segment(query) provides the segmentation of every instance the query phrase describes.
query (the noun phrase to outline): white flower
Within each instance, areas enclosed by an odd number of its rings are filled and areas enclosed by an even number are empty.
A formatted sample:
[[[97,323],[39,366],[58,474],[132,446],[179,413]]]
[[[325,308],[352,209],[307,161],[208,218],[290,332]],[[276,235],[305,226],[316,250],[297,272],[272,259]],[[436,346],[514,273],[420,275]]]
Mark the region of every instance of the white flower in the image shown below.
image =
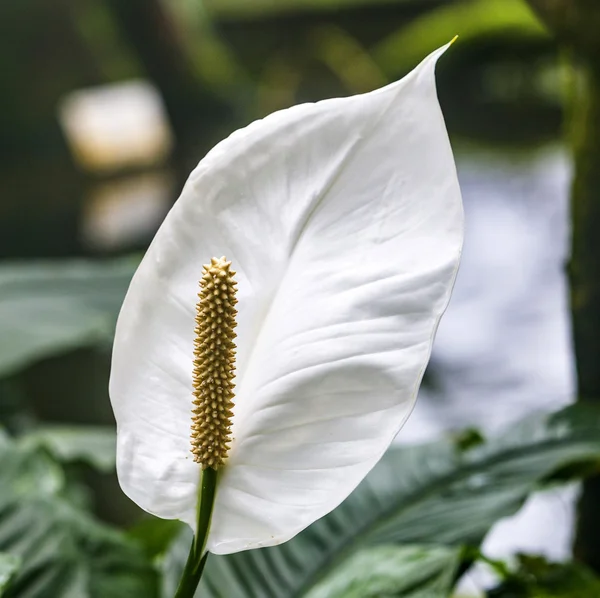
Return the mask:
[[[378,461],[410,414],[429,355],[438,322],[449,300],[458,266],[463,236],[462,205],[451,149],[436,94],[434,68],[445,47],[435,52],[404,79],[369,94],[302,105],[276,113],[233,134],[202,159],[157,234],[131,284],[118,321],[109,390],[118,426],[118,476],[124,492],[145,510],[160,517],[181,519],[195,527],[200,468],[190,451],[194,322],[201,265],[222,254],[232,261],[238,283],[237,371],[232,445],[226,465],[220,470],[213,516],[206,548],[217,555],[284,542],[341,503]]]

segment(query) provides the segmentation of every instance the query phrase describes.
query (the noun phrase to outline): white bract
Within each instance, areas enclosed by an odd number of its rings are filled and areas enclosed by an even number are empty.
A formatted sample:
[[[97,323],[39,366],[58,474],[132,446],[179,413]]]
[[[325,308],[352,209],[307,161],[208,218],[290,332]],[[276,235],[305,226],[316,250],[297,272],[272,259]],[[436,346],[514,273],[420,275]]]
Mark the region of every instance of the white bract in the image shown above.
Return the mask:
[[[190,453],[194,319],[202,264],[223,255],[233,262],[238,282],[238,347],[233,441],[226,466],[220,471],[212,522],[206,548],[219,555],[284,542],[341,503],[383,455],[411,412],[429,355],[438,322],[448,302],[459,263],[463,234],[462,206],[452,153],[436,94],[434,68],[445,47],[432,54],[403,80],[368,94],[301,105],[274,114],[235,133],[215,147],[198,165],[153,241],[130,286],[117,325],[109,390],[118,426],[118,476],[124,492],[145,510],[163,518],[180,518],[195,527],[200,468]]]

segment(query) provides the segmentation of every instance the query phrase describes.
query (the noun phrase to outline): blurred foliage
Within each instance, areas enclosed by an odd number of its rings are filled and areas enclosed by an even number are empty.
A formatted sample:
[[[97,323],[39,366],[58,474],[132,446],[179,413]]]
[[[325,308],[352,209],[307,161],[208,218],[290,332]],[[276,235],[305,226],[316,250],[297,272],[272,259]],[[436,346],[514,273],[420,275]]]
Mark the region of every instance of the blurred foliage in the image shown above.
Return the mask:
[[[129,257],[105,263],[73,261],[34,263],[11,263],[0,266],[0,327],[2,334],[0,345],[0,377],[14,373],[38,360],[78,347],[102,344],[110,346],[117,315],[131,277],[140,259]]]
[[[156,595],[156,574],[139,546],[120,532],[96,521],[88,511],[85,498],[86,492],[72,479],[68,479],[60,464],[40,448],[4,437],[0,444],[0,553],[8,554],[18,559],[19,566],[3,594],[3,598],[107,598],[130,598],[142,596],[150,598]]]
[[[453,32],[459,35],[459,44],[467,44],[509,34],[514,38],[539,39],[544,40],[548,39],[548,33],[522,0],[471,0],[464,2],[446,3],[439,8],[423,14],[408,25],[377,44],[372,52],[374,61],[391,77],[396,77],[405,73],[433,50],[449,41]]]
[[[346,560],[329,575],[306,594],[307,598],[381,598],[386,596],[408,598],[446,598],[453,585],[453,578],[458,564],[460,551],[456,548],[399,546],[392,545],[369,548],[358,551]]]
[[[2,596],[9,583],[20,566],[20,560],[13,555],[5,553],[0,553],[0,597]]]
[[[597,598],[600,594],[600,579],[584,566],[576,563],[561,564],[548,562],[545,558],[522,554],[518,556],[517,568],[508,575],[499,586],[487,593],[488,598]]]
[[[160,559],[166,554],[182,531],[184,524],[177,520],[165,520],[152,517],[144,517],[141,521],[137,522],[133,527],[128,530],[128,535],[140,543],[143,547],[147,556],[152,559]]]
[[[116,461],[116,430],[112,427],[104,426],[87,426],[43,425],[37,427],[22,439],[23,446],[31,450],[45,450],[55,459],[63,464],[84,463],[103,473],[109,473],[115,471]]]

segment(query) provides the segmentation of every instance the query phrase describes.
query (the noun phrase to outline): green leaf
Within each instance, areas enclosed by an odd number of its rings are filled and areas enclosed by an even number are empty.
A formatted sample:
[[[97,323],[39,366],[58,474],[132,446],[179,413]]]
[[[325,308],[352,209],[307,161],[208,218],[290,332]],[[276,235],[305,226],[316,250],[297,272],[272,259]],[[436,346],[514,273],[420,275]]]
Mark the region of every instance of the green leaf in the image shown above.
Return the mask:
[[[459,558],[459,550],[443,547],[379,546],[358,551],[307,594],[307,598],[446,598],[450,592]]]
[[[41,427],[21,438],[21,442],[25,445],[32,448],[44,448],[57,460],[64,463],[79,462],[87,463],[103,473],[109,473],[114,471],[116,466],[116,433],[113,427],[105,426],[58,426]]]
[[[597,598],[600,594],[600,578],[580,563],[550,563],[544,557],[520,554],[518,558],[518,566],[498,587],[487,592],[488,598]]]
[[[0,598],[5,595],[5,591],[7,588],[10,581],[20,566],[20,559],[8,553],[0,553]]]
[[[22,564],[4,594],[4,598],[86,598],[132,598],[140,596],[151,598],[156,595],[157,587],[155,571],[139,546],[123,534],[94,520],[91,515],[69,500],[69,491],[62,468],[47,453],[36,448],[4,439],[0,446],[0,551],[9,553],[20,559]]]
[[[140,521],[128,531],[128,535],[136,540],[144,549],[146,553],[150,558],[161,557],[168,551],[174,541],[182,532],[187,526],[179,520],[165,520],[156,518],[151,516]]]
[[[506,36],[507,32],[528,39],[548,39],[549,34],[523,0],[471,0],[464,2],[443,3],[438,7],[421,15],[371,49],[373,59],[389,77],[395,78],[407,72],[421,61],[423,57],[442,45],[448,43],[454,35],[459,35],[458,44],[464,44],[479,39],[489,39],[493,36]]]
[[[331,575],[359,550],[378,545],[477,545],[495,522],[516,512],[528,495],[541,486],[558,470],[564,470],[569,464],[588,463],[597,468],[600,462],[600,409],[576,405],[556,414],[536,416],[514,426],[504,435],[462,453],[450,440],[421,447],[392,448],[356,491],[338,508],[287,543],[271,548],[244,552],[226,556],[209,556],[199,595],[205,598],[243,598],[257,596],[280,598],[306,597],[322,581]],[[191,540],[189,534],[182,534],[165,560],[170,576],[165,577],[164,592],[171,591],[183,566]]]
[[[0,327],[2,334],[0,341],[0,376],[5,377],[43,358],[78,347],[111,342],[117,315],[130,280],[139,260],[130,257],[108,262],[95,262],[80,260],[57,262],[17,263],[0,266]]]

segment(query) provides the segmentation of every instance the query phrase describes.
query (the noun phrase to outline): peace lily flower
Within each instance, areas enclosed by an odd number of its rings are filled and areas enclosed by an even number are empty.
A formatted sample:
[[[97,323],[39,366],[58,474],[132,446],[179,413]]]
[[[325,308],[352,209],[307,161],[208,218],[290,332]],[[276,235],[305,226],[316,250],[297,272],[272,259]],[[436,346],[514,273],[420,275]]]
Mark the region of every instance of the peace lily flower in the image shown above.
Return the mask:
[[[436,93],[434,68],[446,46],[433,53],[404,79],[371,93],[298,106],[275,113],[236,132],[215,147],[197,166],[158,232],[130,285],[117,325],[110,385],[111,399],[118,426],[117,468],[122,490],[143,509],[162,518],[179,518],[204,535],[196,552],[222,554],[283,543],[340,504],[379,460],[410,414],[429,355],[438,322],[449,300],[459,261],[463,235],[462,203],[451,150]]]

